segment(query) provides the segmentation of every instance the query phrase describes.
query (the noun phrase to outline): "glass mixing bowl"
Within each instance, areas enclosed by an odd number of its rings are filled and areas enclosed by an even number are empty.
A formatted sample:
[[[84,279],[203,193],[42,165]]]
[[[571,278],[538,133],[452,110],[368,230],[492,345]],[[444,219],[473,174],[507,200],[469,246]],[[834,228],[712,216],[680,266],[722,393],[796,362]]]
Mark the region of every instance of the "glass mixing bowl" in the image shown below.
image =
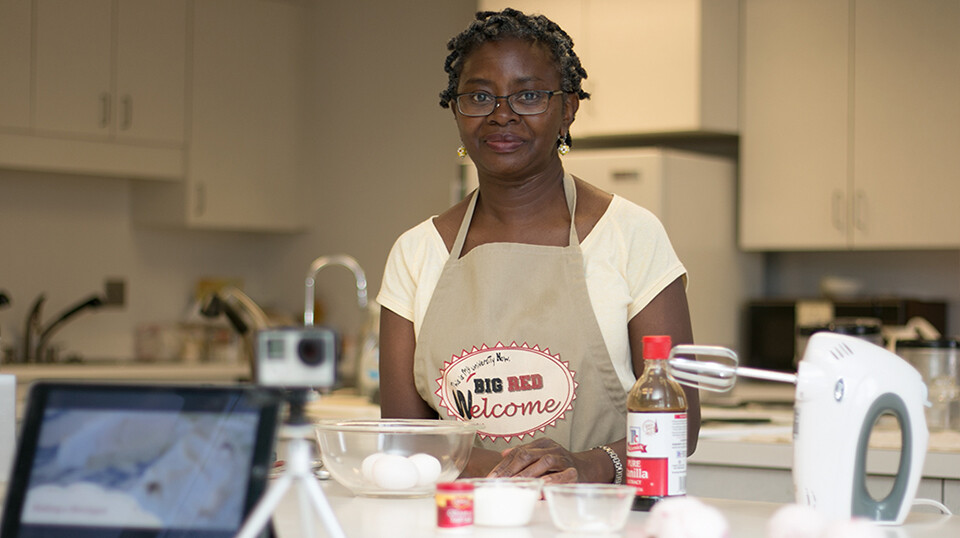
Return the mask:
[[[313,423],[323,466],[336,481],[358,496],[412,497],[433,495],[437,483],[455,480],[465,467],[471,451],[479,424],[449,420],[384,419],[380,420],[320,420]]]

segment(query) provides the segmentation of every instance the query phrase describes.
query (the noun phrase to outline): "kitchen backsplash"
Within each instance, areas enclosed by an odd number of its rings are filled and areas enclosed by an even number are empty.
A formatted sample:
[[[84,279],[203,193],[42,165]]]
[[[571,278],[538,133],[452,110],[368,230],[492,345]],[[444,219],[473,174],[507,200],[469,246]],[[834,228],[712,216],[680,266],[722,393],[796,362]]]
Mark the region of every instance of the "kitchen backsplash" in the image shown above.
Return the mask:
[[[11,304],[0,312],[0,346],[19,345],[29,308],[40,294],[45,294],[42,319],[45,324],[78,301],[103,291],[106,278],[117,277],[126,279],[126,306],[84,311],[63,326],[52,339],[67,354],[78,353],[88,358],[131,358],[134,353],[135,328],[145,323],[181,321],[188,313],[198,279],[216,275],[234,277],[244,282],[246,291],[266,306],[278,301],[271,283],[283,279],[301,281],[300,270],[288,275],[268,261],[277,259],[287,242],[256,234],[222,233],[138,228],[131,225],[128,180],[0,171],[0,287],[11,297]]]

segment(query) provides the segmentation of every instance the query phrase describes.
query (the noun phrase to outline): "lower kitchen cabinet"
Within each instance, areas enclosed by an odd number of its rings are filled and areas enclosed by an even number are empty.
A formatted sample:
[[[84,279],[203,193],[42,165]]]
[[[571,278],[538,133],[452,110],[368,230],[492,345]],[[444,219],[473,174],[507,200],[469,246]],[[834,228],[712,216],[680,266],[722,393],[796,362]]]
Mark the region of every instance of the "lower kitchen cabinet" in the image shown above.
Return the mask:
[[[960,480],[943,480],[943,503],[949,507],[954,514],[960,513]]]
[[[795,499],[792,473],[791,469],[778,469],[689,464],[687,472],[687,494],[692,496],[712,498],[783,503],[794,503]],[[923,477],[918,487],[916,499],[931,499],[943,503],[954,513],[960,512],[960,481],[945,479]],[[867,488],[873,497],[881,500],[891,490],[894,479],[888,476],[869,475],[867,479]],[[931,507],[914,507],[915,511],[937,511]]]
[[[304,207],[300,199],[299,170],[305,90],[305,6],[300,3],[257,0],[206,0],[193,3],[193,14],[190,127],[188,133],[186,177],[184,182],[138,181],[133,186],[133,217],[137,223],[181,226],[206,229],[294,232],[303,226]]]
[[[792,472],[788,469],[769,469],[704,465],[687,464],[687,495],[699,497],[783,503],[794,503]]]

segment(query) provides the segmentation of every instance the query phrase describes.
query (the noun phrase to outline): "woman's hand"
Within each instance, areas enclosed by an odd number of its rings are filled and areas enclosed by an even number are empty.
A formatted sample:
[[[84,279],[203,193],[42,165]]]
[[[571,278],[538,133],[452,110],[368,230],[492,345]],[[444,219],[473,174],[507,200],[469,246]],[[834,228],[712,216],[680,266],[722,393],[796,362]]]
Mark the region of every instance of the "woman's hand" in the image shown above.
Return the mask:
[[[597,461],[590,452],[572,453],[554,441],[546,438],[542,438],[527,444],[502,451],[502,460],[491,471],[488,476],[493,477],[535,477],[542,478],[548,483],[560,483],[584,481],[590,481],[594,473]]]

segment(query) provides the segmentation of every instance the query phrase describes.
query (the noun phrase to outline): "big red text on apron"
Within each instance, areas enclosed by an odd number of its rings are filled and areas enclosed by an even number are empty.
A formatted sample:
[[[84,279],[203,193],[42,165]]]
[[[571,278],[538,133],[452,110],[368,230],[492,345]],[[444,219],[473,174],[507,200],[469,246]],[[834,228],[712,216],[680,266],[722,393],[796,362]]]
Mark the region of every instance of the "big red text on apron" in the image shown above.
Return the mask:
[[[572,408],[576,393],[575,373],[560,357],[551,355],[548,349],[540,350],[538,346],[519,345],[514,342],[507,346],[499,343],[492,347],[484,345],[454,357],[441,368],[436,394],[440,399],[440,406],[446,409],[448,415],[465,420],[477,420],[485,425],[479,433],[481,439],[510,441],[514,438],[523,439],[556,424]]]

